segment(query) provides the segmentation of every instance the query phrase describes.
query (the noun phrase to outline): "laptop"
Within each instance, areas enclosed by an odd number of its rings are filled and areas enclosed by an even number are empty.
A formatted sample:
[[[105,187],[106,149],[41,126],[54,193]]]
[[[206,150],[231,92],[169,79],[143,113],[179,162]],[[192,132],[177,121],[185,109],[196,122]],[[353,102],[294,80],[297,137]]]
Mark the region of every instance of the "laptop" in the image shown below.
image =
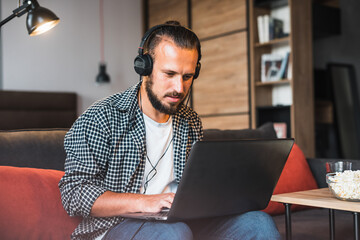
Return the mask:
[[[180,182],[171,208],[158,213],[135,213],[120,215],[123,217],[152,220],[175,221],[182,221],[203,218],[231,215],[244,213],[250,211],[261,210],[267,207],[274,190],[294,142],[294,139],[274,139],[270,140],[241,140],[219,141],[200,141],[195,143],[192,148]]]

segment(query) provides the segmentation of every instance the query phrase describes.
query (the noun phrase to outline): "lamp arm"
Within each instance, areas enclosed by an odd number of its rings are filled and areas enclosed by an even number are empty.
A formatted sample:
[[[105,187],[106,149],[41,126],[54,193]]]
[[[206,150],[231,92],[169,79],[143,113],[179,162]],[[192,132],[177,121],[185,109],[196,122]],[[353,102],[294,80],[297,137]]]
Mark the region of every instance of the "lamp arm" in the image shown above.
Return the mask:
[[[29,9],[30,4],[31,6],[31,1],[24,1],[23,5],[22,5],[14,10],[13,9],[13,14],[12,14],[8,17],[0,22],[0,27],[1,27],[5,24],[11,20],[16,17],[20,17],[25,14]]]

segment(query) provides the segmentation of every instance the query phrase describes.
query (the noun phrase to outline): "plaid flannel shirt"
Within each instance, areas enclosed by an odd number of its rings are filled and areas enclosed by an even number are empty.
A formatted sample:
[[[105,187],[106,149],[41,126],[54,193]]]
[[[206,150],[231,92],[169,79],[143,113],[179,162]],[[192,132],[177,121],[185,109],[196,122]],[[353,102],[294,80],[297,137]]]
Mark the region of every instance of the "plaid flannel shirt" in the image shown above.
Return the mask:
[[[100,235],[105,231],[122,220],[121,217],[98,218],[90,216],[91,209],[96,199],[107,190],[119,193],[139,193],[144,174],[146,153],[145,126],[142,115],[137,102],[137,95],[141,82],[122,93],[116,94],[96,103],[80,116],[66,135],[64,145],[67,156],[65,164],[65,174],[59,183],[63,206],[70,216],[82,216],[83,220],[72,234],[72,239],[92,239]],[[176,182],[180,181],[184,167],[193,143],[202,138],[202,126],[198,115],[188,107],[182,105],[179,111],[173,116],[174,145],[174,167]]]

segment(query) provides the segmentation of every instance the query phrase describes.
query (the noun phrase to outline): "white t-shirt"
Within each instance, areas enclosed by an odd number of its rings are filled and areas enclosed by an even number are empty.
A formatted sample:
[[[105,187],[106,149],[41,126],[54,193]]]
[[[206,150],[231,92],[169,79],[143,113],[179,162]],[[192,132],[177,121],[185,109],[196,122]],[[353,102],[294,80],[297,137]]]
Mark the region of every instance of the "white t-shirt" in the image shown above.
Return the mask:
[[[144,194],[157,194],[169,192],[175,192],[176,188],[173,183],[175,178],[174,175],[174,170],[173,138],[172,117],[170,116],[169,120],[165,123],[159,123],[153,120],[144,114],[143,115],[145,124],[146,138],[146,149],[147,153],[144,177],[141,188],[140,193],[144,193],[145,189],[144,186],[147,182],[146,193]],[[156,167],[156,171],[152,170]]]
[[[155,166],[157,163],[156,170],[156,175],[148,183],[146,194],[156,194],[170,192],[176,192],[177,185],[173,184],[175,179],[174,177],[173,144],[173,140],[172,117],[170,116],[169,120],[165,123],[159,123],[153,120],[144,114],[143,113],[144,118],[146,135],[146,143],[147,157],[145,167],[145,173],[141,188],[140,193],[144,193],[144,185],[146,181],[147,175],[149,180],[153,174],[149,172],[154,168],[151,165]],[[105,235],[107,231],[95,239],[97,240],[101,240]],[[165,155],[161,158],[161,157],[165,152]],[[149,158],[151,162],[150,165]]]

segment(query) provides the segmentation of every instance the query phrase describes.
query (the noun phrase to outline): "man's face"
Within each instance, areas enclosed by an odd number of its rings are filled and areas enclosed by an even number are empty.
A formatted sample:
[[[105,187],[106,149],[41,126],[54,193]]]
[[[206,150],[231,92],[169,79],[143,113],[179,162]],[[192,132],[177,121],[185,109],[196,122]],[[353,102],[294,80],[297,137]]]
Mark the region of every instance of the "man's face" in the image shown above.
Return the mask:
[[[197,65],[198,54],[196,49],[186,49],[177,47],[171,39],[164,37],[163,39],[154,50],[155,59],[152,74],[145,80],[145,88],[150,101],[153,107],[161,113],[170,114],[176,113],[180,105],[184,100],[189,92],[195,71],[196,63]]]

